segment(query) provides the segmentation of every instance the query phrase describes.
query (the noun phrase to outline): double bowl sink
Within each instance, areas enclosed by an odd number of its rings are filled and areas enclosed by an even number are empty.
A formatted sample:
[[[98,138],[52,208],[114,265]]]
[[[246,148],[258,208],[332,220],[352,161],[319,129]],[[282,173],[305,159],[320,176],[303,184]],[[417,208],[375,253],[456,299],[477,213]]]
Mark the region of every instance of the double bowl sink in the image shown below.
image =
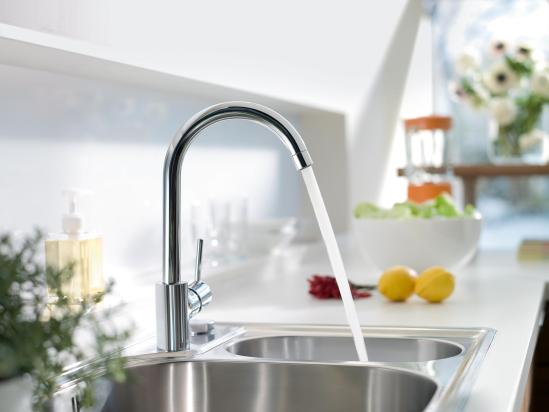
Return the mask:
[[[218,412],[285,411],[289,412],[320,411],[416,412],[461,410],[467,400],[474,377],[496,332],[486,328],[462,329],[434,328],[363,328],[369,359],[367,363],[358,362],[351,337],[347,328],[335,326],[304,326],[256,324],[240,325],[218,324],[209,334],[195,336],[190,352],[172,353],[154,353],[153,340],[128,348],[128,380],[120,384],[97,380],[97,398],[95,410],[104,412],[121,411]],[[55,400],[55,410],[78,411],[77,383],[67,378],[61,385]]]

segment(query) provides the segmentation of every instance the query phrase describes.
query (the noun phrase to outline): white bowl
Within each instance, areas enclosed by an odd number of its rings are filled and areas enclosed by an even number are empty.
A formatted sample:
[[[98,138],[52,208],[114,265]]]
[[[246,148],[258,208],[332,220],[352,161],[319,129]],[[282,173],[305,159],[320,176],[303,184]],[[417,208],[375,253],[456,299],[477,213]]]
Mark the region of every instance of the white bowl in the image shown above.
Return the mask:
[[[404,265],[420,272],[431,266],[439,265],[448,268],[456,268],[468,262],[475,253],[480,236],[482,219],[478,217],[466,217],[462,218],[406,219],[356,219],[355,224],[355,231],[361,251],[377,268],[383,270],[396,265]]]

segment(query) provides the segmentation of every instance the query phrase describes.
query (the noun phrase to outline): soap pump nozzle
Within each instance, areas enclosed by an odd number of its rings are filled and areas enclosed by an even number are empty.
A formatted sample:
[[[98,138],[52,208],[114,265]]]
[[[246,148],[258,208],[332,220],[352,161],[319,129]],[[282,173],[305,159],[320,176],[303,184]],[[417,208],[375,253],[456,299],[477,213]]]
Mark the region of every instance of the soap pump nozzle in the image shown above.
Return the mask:
[[[78,206],[81,196],[90,195],[91,191],[83,189],[72,188],[63,190],[63,194],[67,197],[68,203],[68,208],[67,213],[64,214],[62,218],[62,228],[65,233],[71,235],[76,235],[84,232],[84,216],[79,213],[79,208]]]

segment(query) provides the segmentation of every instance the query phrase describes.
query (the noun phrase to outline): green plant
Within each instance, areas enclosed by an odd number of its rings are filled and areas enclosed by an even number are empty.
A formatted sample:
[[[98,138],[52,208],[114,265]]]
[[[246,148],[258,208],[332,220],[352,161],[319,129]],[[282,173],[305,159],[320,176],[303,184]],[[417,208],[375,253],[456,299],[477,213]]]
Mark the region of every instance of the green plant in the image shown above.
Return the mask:
[[[124,360],[120,355],[122,347],[130,336],[130,329],[118,330],[112,323],[113,309],[96,310],[96,306],[112,288],[111,283],[104,293],[89,297],[76,304],[61,293],[61,286],[72,277],[72,267],[66,267],[59,271],[39,264],[37,257],[39,249],[43,243],[43,235],[38,231],[18,243],[10,234],[0,234],[0,381],[28,373],[33,379],[33,410],[42,412],[55,391],[58,377],[68,365],[88,359],[96,359],[92,368],[84,369],[72,376],[82,382],[81,403],[84,407],[93,404],[93,386],[91,382],[98,372],[119,382],[125,379]]]
[[[371,203],[365,202],[358,203],[354,211],[355,218],[360,219],[367,219],[376,218],[381,219],[385,218],[396,219],[430,219],[453,218],[476,217],[478,213],[473,205],[466,205],[462,212],[457,206],[453,200],[448,194],[442,194],[429,201],[420,204],[409,201],[394,204],[391,209],[385,209],[377,206]]]

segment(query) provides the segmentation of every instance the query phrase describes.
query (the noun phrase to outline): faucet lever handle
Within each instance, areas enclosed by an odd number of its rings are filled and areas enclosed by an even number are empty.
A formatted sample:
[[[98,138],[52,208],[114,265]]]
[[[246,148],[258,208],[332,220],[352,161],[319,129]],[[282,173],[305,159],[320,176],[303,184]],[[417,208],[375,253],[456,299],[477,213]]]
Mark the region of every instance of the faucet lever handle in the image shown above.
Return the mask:
[[[203,239],[199,238],[198,240],[197,238],[196,254],[195,271],[194,277],[194,281],[197,283],[201,281],[201,268],[202,264],[203,244]]]
[[[210,287],[206,283],[201,280],[201,271],[203,247],[203,239],[197,239],[195,273],[195,279],[189,286],[189,318],[192,317],[198,313],[212,301],[212,293]]]

